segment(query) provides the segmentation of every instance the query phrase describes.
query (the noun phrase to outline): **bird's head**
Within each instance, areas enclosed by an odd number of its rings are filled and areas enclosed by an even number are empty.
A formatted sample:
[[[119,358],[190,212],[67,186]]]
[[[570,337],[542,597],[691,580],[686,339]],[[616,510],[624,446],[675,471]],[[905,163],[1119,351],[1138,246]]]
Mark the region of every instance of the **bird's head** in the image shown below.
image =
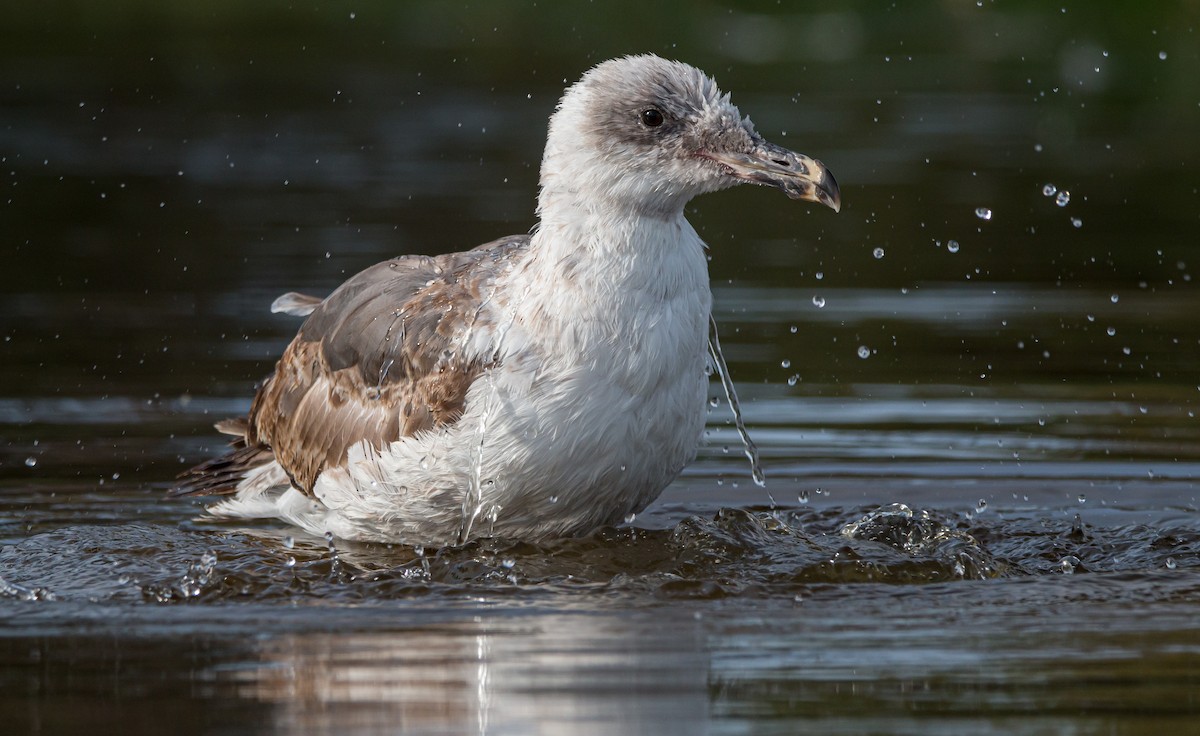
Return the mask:
[[[552,119],[542,167],[542,210],[557,194],[576,194],[581,201],[609,200],[608,206],[636,209],[646,214],[678,214],[691,197],[748,182],[780,188],[791,198],[823,203],[836,211],[840,208],[840,191],[833,176],[820,161],[765,141],[710,77],[692,66],[650,55],[617,58],[597,65],[566,91]]]

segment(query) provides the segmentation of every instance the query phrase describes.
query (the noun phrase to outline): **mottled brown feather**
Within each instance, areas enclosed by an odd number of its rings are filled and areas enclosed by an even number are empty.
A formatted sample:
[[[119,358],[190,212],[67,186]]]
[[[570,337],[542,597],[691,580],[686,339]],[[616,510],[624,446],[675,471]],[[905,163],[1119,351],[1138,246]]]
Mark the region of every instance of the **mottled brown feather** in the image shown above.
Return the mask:
[[[516,258],[529,246],[529,235],[502,238],[467,252],[437,256],[402,256],[370,267],[345,282],[313,310],[256,395],[249,414],[244,443],[278,461],[297,488],[309,494],[323,469],[343,464],[349,449],[364,440],[376,449],[405,436],[453,423],[462,415],[467,389],[493,359],[465,358],[457,354],[463,332],[477,325],[480,305],[495,265],[504,260]],[[220,457],[189,471],[181,493],[205,493],[207,468],[215,469]],[[240,463],[220,471],[230,477],[249,468]]]

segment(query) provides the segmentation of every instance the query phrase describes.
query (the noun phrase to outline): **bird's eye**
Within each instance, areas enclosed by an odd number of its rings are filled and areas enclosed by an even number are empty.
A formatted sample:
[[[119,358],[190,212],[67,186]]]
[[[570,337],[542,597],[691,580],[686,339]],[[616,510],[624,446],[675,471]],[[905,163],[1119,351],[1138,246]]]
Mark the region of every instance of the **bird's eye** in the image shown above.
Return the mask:
[[[664,120],[664,116],[658,109],[652,108],[644,109],[640,114],[640,119],[642,123],[648,127],[657,127],[663,124]]]

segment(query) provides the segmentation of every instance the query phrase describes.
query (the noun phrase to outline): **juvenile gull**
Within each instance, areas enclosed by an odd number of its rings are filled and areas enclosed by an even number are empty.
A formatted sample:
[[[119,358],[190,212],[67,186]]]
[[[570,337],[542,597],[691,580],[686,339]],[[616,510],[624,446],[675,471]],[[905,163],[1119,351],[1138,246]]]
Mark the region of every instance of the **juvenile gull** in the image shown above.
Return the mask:
[[[187,471],[175,493],[227,495],[207,510],[216,518],[279,518],[311,532],[348,539],[442,546],[488,535],[530,540],[586,533],[645,509],[694,457],[705,421],[707,340],[711,301],[704,245],[682,212],[692,197],[747,182],[779,187],[790,197],[840,207],[839,187],[821,162],[766,142],[709,77],[689,65],[645,54],[601,62],[566,91],[550,121],[541,171],[537,226],[531,234],[502,238],[469,251],[438,256],[401,256],[365,269],[322,300],[291,293],[277,300],[272,309],[308,317],[255,397],[247,418],[218,423],[218,429],[235,437],[232,451]]]

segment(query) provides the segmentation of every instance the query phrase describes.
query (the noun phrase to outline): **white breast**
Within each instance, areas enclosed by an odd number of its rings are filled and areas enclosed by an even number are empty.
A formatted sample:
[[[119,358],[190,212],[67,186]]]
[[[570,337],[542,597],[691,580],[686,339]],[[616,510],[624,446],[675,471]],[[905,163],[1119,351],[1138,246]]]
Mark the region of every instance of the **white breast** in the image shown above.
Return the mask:
[[[445,430],[398,441],[379,453],[362,446],[353,450],[347,468],[325,472],[314,493],[333,514],[322,521],[339,537],[374,539],[420,538],[444,544],[472,536],[502,535],[528,539],[584,532],[601,524],[616,523],[649,504],[694,456],[704,423],[706,340],[711,299],[702,242],[686,220],[623,221],[610,229],[588,229],[584,247],[558,248],[580,234],[571,227],[536,233],[532,257],[496,281],[495,297],[486,303],[495,332],[487,348],[497,352],[501,362],[470,389],[463,419]]]

